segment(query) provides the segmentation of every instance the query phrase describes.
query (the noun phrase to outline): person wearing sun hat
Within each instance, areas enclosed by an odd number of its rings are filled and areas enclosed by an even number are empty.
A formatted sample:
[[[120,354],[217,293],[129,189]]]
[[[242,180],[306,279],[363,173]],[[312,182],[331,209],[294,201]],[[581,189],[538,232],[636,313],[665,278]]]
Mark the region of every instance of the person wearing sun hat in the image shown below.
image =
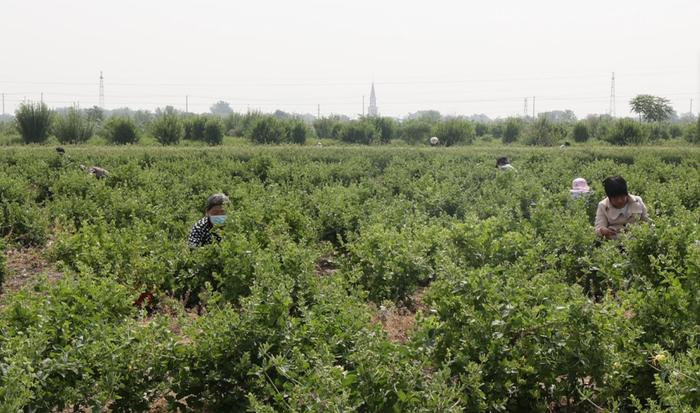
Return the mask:
[[[574,179],[572,183],[572,187],[570,191],[571,195],[574,200],[584,197],[591,196],[592,192],[586,180],[586,179],[580,177]]]

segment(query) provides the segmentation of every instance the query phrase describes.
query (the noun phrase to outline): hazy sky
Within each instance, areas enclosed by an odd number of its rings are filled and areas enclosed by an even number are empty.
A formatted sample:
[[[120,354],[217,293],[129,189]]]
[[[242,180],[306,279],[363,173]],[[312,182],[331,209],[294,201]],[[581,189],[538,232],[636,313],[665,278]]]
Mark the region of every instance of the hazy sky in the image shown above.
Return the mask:
[[[42,92],[46,103],[57,108],[77,102],[84,108],[98,103],[99,71],[104,71],[106,108],[127,107],[149,109],[170,104],[182,110],[189,94],[189,111],[204,112],[218,99],[228,101],[237,112],[252,109],[315,113],[320,103],[322,115],[341,113],[353,116],[361,113],[363,94],[368,105],[371,81],[375,82],[380,114],[398,116],[425,109],[436,109],[446,114],[484,113],[492,117],[522,114],[525,96],[536,96],[536,112],[571,108],[579,116],[608,112],[612,71],[616,74],[617,115],[627,115],[630,97],[644,92],[669,98],[678,113],[688,112],[691,97],[695,114],[700,104],[700,0],[590,0],[577,2],[558,0],[424,1],[336,0],[256,1],[97,1],[1,0],[0,5],[0,91],[5,93],[5,112],[12,112],[23,99],[39,100]]]

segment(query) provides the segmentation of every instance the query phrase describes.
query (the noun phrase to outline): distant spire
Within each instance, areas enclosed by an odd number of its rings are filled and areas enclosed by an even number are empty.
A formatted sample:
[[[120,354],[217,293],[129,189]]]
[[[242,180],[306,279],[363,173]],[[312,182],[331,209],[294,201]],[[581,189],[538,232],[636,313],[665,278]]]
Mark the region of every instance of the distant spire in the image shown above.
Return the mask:
[[[371,116],[378,116],[378,109],[376,101],[376,96],[375,92],[374,83],[372,83],[370,97],[370,101],[368,109],[368,115]]]

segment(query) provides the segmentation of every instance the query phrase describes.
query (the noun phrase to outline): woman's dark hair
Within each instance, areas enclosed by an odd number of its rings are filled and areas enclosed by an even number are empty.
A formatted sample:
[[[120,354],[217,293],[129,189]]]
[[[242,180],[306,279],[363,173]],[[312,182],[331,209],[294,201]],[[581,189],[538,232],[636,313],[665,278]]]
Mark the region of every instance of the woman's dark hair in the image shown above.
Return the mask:
[[[605,192],[608,198],[623,195],[628,195],[628,191],[627,184],[624,178],[620,176],[610,176],[603,180],[603,184]]]
[[[498,157],[496,160],[496,164],[497,168],[499,166],[505,165],[509,163],[507,157]]]

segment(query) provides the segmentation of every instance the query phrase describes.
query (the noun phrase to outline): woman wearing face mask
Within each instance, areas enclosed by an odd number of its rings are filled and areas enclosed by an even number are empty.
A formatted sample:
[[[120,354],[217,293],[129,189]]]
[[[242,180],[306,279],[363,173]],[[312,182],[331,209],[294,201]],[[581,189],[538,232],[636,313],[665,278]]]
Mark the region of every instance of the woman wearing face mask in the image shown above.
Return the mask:
[[[218,242],[222,241],[220,235],[211,231],[215,227],[219,227],[223,225],[226,219],[225,205],[229,203],[229,198],[225,195],[221,193],[217,193],[208,198],[206,206],[206,215],[193,226],[188,239],[188,244],[191,249],[212,243],[212,237]]]
[[[650,222],[646,207],[640,197],[628,193],[626,181],[620,176],[613,176],[605,179],[603,184],[607,197],[598,204],[595,222],[595,229],[597,234],[608,239],[615,239],[620,232],[624,229],[625,225],[641,221]]]

